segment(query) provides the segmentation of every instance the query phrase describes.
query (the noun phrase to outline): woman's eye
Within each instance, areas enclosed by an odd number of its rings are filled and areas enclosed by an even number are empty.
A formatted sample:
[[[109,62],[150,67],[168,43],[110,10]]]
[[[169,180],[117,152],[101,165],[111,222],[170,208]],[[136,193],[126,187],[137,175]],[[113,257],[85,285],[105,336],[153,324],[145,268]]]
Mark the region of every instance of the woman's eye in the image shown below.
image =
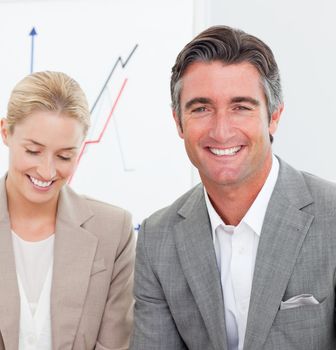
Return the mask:
[[[59,159],[60,159],[64,161],[70,161],[71,159],[71,157],[67,156],[58,155]]]
[[[26,149],[26,153],[33,155],[35,155],[39,154],[39,151],[35,151],[28,149]]]

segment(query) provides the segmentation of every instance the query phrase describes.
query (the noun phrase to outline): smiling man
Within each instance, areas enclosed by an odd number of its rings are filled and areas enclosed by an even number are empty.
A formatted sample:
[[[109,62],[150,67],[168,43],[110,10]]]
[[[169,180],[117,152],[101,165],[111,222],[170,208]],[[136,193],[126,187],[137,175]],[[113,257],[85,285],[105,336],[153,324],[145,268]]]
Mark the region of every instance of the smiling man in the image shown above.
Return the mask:
[[[272,52],[268,46],[256,37],[225,26],[216,26],[203,31],[181,51],[172,70],[171,87],[173,113],[179,135],[184,141],[188,156],[199,172],[202,183],[185,194],[170,206],[154,214],[143,223],[138,239],[135,279],[135,321],[132,350],[155,349],[246,350],[277,349],[328,350],[336,347],[334,322],[336,254],[336,186],[306,173],[296,170],[272,154],[272,141],[282,113],[283,105],[279,71]]]

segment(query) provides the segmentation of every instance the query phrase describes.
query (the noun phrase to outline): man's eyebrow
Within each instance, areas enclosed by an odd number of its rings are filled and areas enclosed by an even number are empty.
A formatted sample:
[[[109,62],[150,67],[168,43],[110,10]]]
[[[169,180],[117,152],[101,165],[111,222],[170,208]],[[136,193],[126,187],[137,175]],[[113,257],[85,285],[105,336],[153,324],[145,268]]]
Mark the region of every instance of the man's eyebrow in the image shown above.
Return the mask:
[[[231,103],[234,103],[247,102],[255,106],[259,106],[260,104],[261,103],[257,100],[251,97],[245,96],[238,96],[231,99]]]
[[[191,108],[194,104],[199,104],[197,103],[204,104],[211,104],[212,102],[212,100],[208,98],[202,97],[196,97],[192,99],[188,101],[187,101],[184,107],[185,110],[187,110]]]

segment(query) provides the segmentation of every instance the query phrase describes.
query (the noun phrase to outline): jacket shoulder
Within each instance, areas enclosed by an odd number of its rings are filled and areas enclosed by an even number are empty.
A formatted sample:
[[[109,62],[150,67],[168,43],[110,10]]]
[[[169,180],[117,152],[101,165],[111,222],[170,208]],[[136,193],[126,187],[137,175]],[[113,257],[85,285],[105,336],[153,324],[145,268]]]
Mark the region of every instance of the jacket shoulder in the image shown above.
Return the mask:
[[[123,217],[131,217],[130,213],[126,210],[118,206],[103,201],[84,194],[79,194],[69,186],[67,184],[62,190],[62,197],[64,198],[63,202],[67,204],[69,208],[75,206],[77,211],[83,209],[90,211],[94,216],[98,216],[100,218],[111,218],[113,219]]]
[[[294,168],[278,157],[280,163],[279,176],[274,191],[286,199],[288,203],[300,208],[305,208],[304,210],[309,212],[315,215],[319,213],[324,215],[330,212],[335,212],[336,206],[336,184],[330,181],[329,181],[305,171],[301,171]]]
[[[146,231],[150,231],[152,230],[156,232],[164,230],[170,230],[170,227],[175,224],[181,220],[179,213],[180,209],[184,207],[190,203],[195,203],[203,198],[203,184],[198,184],[190,190],[182,195],[177,199],[170,205],[155,212],[150,216],[142,223],[146,225]]]
[[[312,197],[314,202],[314,205],[317,211],[323,211],[324,215],[330,212],[335,215],[336,211],[336,183],[329,181],[307,172],[301,172],[305,182],[310,191]]]
[[[82,195],[81,197],[83,201],[87,202],[86,203],[93,212],[100,217],[104,217],[119,218],[123,217],[130,218],[131,216],[130,212],[120,207],[91,197],[86,195]]]
[[[86,195],[78,194],[68,186],[66,186],[62,191],[62,211],[67,220],[79,220],[84,228],[89,231],[100,237],[109,237],[114,239],[123,236],[128,236],[132,230],[132,224],[131,215],[127,210],[100,200],[91,197]]]

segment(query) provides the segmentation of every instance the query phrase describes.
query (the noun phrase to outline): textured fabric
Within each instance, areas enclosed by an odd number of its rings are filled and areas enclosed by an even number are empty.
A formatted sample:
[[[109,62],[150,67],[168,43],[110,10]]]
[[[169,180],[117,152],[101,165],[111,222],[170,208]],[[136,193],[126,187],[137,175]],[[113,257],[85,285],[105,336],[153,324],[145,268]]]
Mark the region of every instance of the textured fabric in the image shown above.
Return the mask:
[[[244,350],[331,350],[336,348],[335,321],[336,219],[336,185],[306,173],[297,171],[280,160],[279,176],[265,215],[256,258],[244,346]],[[205,350],[227,350],[223,299],[209,219],[205,205],[203,187],[199,185],[184,195],[169,207],[154,214],[144,221],[138,238],[135,274],[135,322],[131,350],[177,350],[182,349]],[[319,301],[319,305],[311,305],[279,311],[280,303],[300,294],[311,294]]]
[[[90,350],[97,346],[111,350],[127,349],[129,345],[129,338],[132,325],[133,298],[132,294],[133,282],[134,236],[129,213],[120,208],[75,194],[69,187],[65,186],[62,190],[59,198],[55,232],[54,255],[51,296],[52,350]],[[13,249],[4,178],[0,182],[0,350],[18,350],[20,300],[16,275]]]

